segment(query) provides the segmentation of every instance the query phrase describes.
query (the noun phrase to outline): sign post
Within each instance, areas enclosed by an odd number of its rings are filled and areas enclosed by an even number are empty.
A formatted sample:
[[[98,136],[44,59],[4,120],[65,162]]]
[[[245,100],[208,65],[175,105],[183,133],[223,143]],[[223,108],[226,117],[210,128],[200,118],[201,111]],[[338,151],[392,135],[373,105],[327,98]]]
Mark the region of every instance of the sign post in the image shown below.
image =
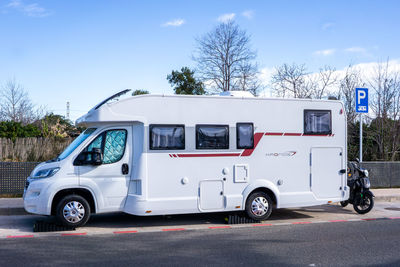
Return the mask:
[[[364,113],[368,113],[368,89],[366,88],[356,88],[356,112],[360,114],[360,140],[359,147],[360,145],[359,154],[359,159],[361,163],[362,161],[362,114]]]

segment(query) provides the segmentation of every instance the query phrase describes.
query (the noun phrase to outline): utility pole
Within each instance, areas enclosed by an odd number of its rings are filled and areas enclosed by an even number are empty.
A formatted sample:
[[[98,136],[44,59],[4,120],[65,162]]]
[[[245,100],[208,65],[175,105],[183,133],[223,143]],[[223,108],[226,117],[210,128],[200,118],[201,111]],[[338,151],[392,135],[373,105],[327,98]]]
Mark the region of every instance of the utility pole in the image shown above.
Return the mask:
[[[66,103],[66,119],[69,120],[70,118],[70,103],[68,100]]]

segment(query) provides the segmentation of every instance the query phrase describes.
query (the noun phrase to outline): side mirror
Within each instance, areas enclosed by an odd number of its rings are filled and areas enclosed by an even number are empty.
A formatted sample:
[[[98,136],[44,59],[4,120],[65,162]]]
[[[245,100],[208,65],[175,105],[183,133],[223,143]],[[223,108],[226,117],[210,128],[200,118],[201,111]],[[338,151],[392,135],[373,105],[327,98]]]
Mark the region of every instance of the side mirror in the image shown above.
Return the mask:
[[[360,163],[360,162],[359,158],[357,158],[354,160],[358,163]]]
[[[94,165],[101,165],[103,162],[103,157],[102,152],[100,148],[94,148],[92,152],[91,153],[91,164]]]
[[[79,154],[75,160],[73,164],[76,166],[89,165],[93,165],[97,166],[102,164],[103,162],[103,157],[102,152],[100,148],[94,148],[93,151],[87,152],[89,151],[84,151]]]

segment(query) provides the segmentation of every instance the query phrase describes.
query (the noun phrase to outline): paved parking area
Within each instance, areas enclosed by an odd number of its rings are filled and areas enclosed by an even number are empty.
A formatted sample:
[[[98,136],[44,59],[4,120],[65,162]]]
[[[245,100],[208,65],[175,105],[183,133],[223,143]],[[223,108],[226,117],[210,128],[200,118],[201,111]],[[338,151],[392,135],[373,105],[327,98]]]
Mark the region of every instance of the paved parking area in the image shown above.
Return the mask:
[[[194,214],[190,215],[156,216],[141,217],[120,213],[97,215],[92,216],[91,220],[84,226],[73,231],[33,233],[33,225],[36,220],[52,220],[51,217],[28,215],[0,216],[0,238],[28,238],[46,236],[92,235],[104,235],[113,234],[117,235],[128,234],[137,234],[148,232],[183,231],[196,230],[200,229],[215,230],[229,228],[257,227],[266,226],[319,223],[331,223],[349,221],[363,221],[382,219],[386,219],[391,220],[400,219],[400,202],[376,202],[373,210],[369,213],[365,215],[360,215],[356,213],[350,205],[345,208],[336,203],[327,205],[295,209],[282,209],[273,211],[270,219],[261,223],[253,224],[246,224],[228,225],[225,220],[228,214],[224,213]]]

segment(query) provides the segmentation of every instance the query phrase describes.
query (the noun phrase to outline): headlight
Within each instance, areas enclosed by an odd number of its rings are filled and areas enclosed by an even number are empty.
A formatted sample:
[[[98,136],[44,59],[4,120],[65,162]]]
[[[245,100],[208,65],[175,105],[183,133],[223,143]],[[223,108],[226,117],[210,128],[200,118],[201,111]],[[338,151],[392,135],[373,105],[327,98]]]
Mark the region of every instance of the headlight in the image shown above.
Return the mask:
[[[47,178],[52,176],[59,171],[60,168],[58,167],[54,168],[40,170],[34,174],[31,178],[36,179]]]
[[[364,175],[367,177],[369,177],[369,173],[368,170],[362,170],[364,171]]]
[[[370,180],[367,178],[363,178],[363,183],[365,188],[370,188]]]

